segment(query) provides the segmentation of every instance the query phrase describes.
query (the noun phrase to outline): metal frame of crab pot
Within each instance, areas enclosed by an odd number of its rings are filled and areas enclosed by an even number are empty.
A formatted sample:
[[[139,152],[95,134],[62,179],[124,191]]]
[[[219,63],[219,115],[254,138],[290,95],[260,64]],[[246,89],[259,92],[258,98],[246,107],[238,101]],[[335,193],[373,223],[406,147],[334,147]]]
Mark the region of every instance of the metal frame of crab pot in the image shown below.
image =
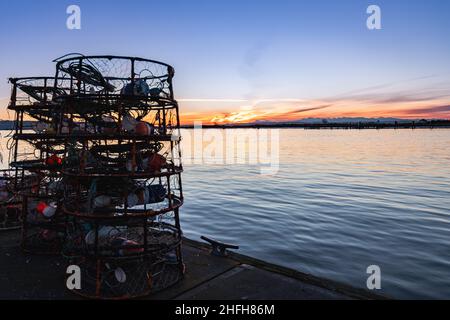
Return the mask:
[[[64,220],[61,215],[60,202],[62,198],[62,192],[50,191],[51,182],[60,180],[61,175],[62,159],[64,155],[64,141],[55,137],[58,130],[59,114],[59,105],[55,100],[55,96],[67,94],[63,86],[54,87],[60,80],[50,77],[10,78],[13,87],[10,102],[8,108],[16,113],[14,126],[14,130],[11,167],[15,172],[15,190],[22,200],[22,212],[21,216],[22,224],[22,249],[26,252],[34,254],[60,254],[64,235]],[[48,205],[52,202],[57,203],[59,209],[50,217],[38,214],[33,206],[43,201]],[[25,126],[25,117],[33,119],[44,125],[40,133],[35,132],[31,133],[25,131],[32,129]],[[24,144],[32,150],[34,159],[29,160],[31,154],[21,151]],[[53,165],[47,160],[55,157],[61,160],[59,164]]]
[[[178,220],[178,208],[170,216],[171,223],[165,221],[160,217],[143,217],[124,216],[113,219],[83,218],[68,215],[67,239],[63,254],[70,264],[79,266],[82,273],[81,282],[81,289],[71,290],[76,294],[89,298],[100,299],[128,299],[146,296],[165,289],[179,282],[184,277],[185,267],[181,253],[182,232],[176,224]]]
[[[172,81],[174,74],[174,68],[167,64],[152,60],[133,57],[109,56],[77,56],[58,61],[57,66],[56,78],[69,87],[68,94],[58,96],[63,102],[63,110],[66,114],[65,118],[70,118],[78,123],[82,123],[85,129],[90,127],[97,134],[121,137],[113,128],[107,132],[97,132],[97,124],[102,122],[102,118],[113,112],[118,119],[117,123],[120,127],[123,123],[123,116],[133,114],[138,118],[152,118],[155,131],[159,136],[164,135],[170,136],[173,130],[179,129],[180,122],[179,118],[178,105],[174,98]],[[78,130],[77,134],[81,134],[83,130]]]
[[[68,135],[59,131],[58,136],[66,138],[66,151],[67,159],[62,170],[65,188],[63,210],[67,220],[66,240],[63,252],[69,263],[78,265],[82,272],[82,289],[72,291],[84,297],[99,299],[127,299],[145,296],[173,285],[183,278],[185,270],[181,252],[181,231],[179,209],[183,203],[181,175],[182,171],[179,130],[180,126],[178,105],[174,98],[172,80],[174,73],[173,67],[157,61],[132,57],[102,56],[76,56],[57,61],[56,77],[69,86],[68,94],[58,96],[57,100],[61,109],[60,122],[71,122]],[[155,170],[150,164],[150,156],[164,158]],[[165,191],[158,196],[153,193],[157,189]],[[138,130],[139,126],[149,130]],[[170,223],[165,222],[170,217]]]

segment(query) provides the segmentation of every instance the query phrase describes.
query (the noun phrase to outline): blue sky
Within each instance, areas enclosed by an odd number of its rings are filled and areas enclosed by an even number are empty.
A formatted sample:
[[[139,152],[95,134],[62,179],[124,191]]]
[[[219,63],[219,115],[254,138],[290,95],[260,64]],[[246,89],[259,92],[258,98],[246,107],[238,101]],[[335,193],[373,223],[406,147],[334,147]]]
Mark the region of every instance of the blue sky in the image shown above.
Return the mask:
[[[431,100],[414,106],[422,108],[445,105],[450,75],[450,1],[361,0],[273,1],[240,0],[214,1],[139,1],[76,1],[52,0],[42,1],[0,1],[0,42],[2,46],[0,65],[0,99],[8,96],[10,88],[6,81],[9,76],[54,75],[54,66],[50,60],[67,53],[132,55],[161,60],[173,65],[176,70],[176,95],[187,113],[217,112],[223,116],[242,110],[264,110],[265,115],[271,109],[307,108],[331,100],[350,101],[353,109],[371,107],[377,100],[393,101],[400,96],[413,100],[419,90],[424,95],[415,99],[420,101]],[[366,9],[371,3],[380,6],[382,14],[382,30],[371,31],[366,28]],[[66,26],[66,8],[72,4],[80,5],[82,13],[82,30],[68,30]],[[337,111],[331,115],[338,115],[339,104],[334,104]]]

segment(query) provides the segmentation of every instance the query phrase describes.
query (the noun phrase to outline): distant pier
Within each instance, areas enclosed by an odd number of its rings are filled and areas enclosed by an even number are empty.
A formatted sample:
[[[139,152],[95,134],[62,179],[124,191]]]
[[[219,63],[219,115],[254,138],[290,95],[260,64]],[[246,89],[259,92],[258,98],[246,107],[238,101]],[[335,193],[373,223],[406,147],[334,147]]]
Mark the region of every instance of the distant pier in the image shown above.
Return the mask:
[[[314,123],[281,123],[259,124],[252,123],[250,124],[229,124],[223,125],[219,124],[203,125],[202,128],[207,129],[254,129],[277,128],[292,128],[315,129],[342,129],[346,130],[379,129],[429,129],[450,128],[450,120],[422,120],[418,121],[385,122],[359,122],[337,123],[330,122]],[[195,125],[185,125],[181,128],[188,129],[193,129]]]

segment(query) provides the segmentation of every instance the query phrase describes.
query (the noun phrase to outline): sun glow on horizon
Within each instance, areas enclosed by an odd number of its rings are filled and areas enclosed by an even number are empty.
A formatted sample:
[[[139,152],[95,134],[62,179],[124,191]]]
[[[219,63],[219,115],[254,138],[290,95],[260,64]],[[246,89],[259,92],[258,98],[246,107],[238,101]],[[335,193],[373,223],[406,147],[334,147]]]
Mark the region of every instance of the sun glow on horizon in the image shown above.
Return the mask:
[[[378,118],[427,119],[450,119],[450,99],[435,99],[430,101],[384,102],[343,100],[331,101],[308,101],[302,100],[298,102],[278,100],[273,100],[262,102],[262,100],[251,106],[232,106],[215,113],[213,109],[203,108],[187,112],[182,111],[189,109],[181,104],[181,115],[182,123],[190,125],[197,121],[201,121],[206,124],[227,124],[250,123],[258,121],[281,122],[297,121],[307,118],[330,118],[353,117]]]
[[[181,124],[191,125],[198,121],[207,124],[236,124],[251,123],[259,121],[264,122],[285,122],[296,121],[308,118],[336,118],[347,117],[384,118],[421,119],[450,119],[450,97],[437,99],[404,99],[405,101],[366,99],[334,99],[310,100],[290,98],[278,99],[257,99],[253,100],[209,98],[205,99],[179,99]],[[7,109],[9,98],[0,98],[0,119],[12,120],[11,115]]]

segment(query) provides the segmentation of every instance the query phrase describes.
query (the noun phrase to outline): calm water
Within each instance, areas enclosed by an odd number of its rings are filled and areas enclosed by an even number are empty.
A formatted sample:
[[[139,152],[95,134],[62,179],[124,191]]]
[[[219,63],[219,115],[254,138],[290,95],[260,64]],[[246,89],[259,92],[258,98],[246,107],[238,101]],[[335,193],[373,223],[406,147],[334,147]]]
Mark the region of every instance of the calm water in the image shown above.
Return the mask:
[[[310,131],[298,129],[280,130],[280,162],[278,174],[271,176],[261,175],[259,165],[224,165],[186,164],[183,184],[186,201],[182,211],[182,222],[185,233],[189,238],[198,239],[200,235],[207,235],[240,245],[240,252],[316,275],[344,282],[354,286],[365,287],[367,278],[366,269],[369,265],[379,265],[382,273],[382,292],[397,298],[450,298],[450,130],[369,130],[356,131],[332,130]],[[192,149],[186,139],[184,147],[186,153]],[[184,130],[183,135],[191,134],[191,130]],[[5,138],[1,144],[5,152]]]
[[[262,176],[258,166],[235,165],[226,166],[187,165],[184,180],[186,203],[182,212],[184,230],[188,237],[197,238],[201,235],[208,235],[240,245],[243,253],[319,276],[341,281],[356,286],[365,287],[367,278],[366,270],[369,265],[379,265],[382,273],[382,292],[398,298],[450,298],[450,130],[401,130],[361,131],[280,129],[280,168],[276,176]]]

